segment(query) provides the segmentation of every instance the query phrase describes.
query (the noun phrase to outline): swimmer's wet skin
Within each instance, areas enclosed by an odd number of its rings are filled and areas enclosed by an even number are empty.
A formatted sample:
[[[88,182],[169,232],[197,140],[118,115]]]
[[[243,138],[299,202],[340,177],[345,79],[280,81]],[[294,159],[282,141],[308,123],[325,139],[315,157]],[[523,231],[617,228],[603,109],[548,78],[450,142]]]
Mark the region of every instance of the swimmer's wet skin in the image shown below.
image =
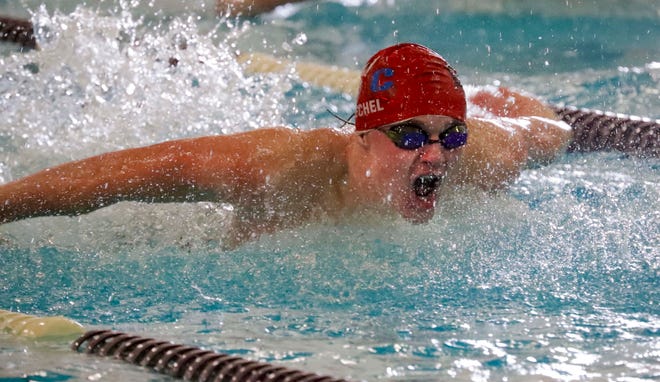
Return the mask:
[[[571,128],[559,120],[551,109],[536,99],[504,89],[481,88],[468,94],[470,102],[484,110],[484,116],[466,117],[466,93],[452,67],[438,54],[418,44],[405,43],[383,49],[371,57],[361,75],[354,134],[329,129],[298,130],[278,128],[260,129],[240,134],[183,139],[109,153],[57,166],[0,186],[0,222],[4,223],[36,216],[81,214],[125,200],[149,202],[180,202],[213,201],[233,204],[236,218],[224,243],[229,248],[263,234],[321,219],[337,221],[369,213],[377,216],[398,215],[412,223],[425,223],[433,217],[439,193],[445,188],[469,184],[488,191],[505,187],[530,163],[547,162],[563,151],[571,138]]]

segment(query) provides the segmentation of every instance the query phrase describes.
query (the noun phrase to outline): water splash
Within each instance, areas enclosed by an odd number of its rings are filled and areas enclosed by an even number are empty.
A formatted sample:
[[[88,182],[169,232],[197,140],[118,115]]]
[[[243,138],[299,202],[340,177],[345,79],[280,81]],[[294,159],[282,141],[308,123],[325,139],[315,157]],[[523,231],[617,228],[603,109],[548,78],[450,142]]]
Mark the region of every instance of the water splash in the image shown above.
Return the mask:
[[[439,215],[428,225],[413,226],[398,220],[369,225],[311,226],[267,236],[228,253],[217,245],[232,213],[221,205],[156,205],[122,204],[77,218],[40,218],[3,226],[0,288],[5,308],[41,313],[65,314],[88,324],[120,326],[131,331],[160,333],[159,337],[266,359],[291,361],[328,374],[348,373],[366,379],[394,377],[402,379],[542,379],[553,380],[649,378],[657,377],[659,205],[658,159],[641,160],[614,153],[571,155],[548,167],[526,171],[508,194],[484,196],[461,190],[441,198]],[[0,121],[2,176],[4,181],[57,162],[109,150],[198,134],[241,131],[260,125],[295,120],[316,125],[328,99],[350,114],[351,100],[308,87],[285,75],[245,78],[232,55],[247,40],[260,35],[250,24],[198,27],[195,16],[148,21],[126,15],[120,7],[110,17],[81,8],[69,15],[37,13],[42,51],[1,57],[0,109],[12,122]],[[639,62],[640,71],[590,69],[558,74],[481,73],[470,82],[513,84],[554,101],[657,117],[657,69]],[[273,30],[271,44],[279,49],[286,40],[296,55],[303,48],[316,57],[335,57],[353,64],[392,36],[379,38],[368,23],[355,29],[370,32],[338,35],[338,20],[355,20],[356,14],[342,10],[336,1],[318,5],[339,12],[341,17],[327,16],[321,29],[313,29],[315,13],[304,9],[296,17],[263,27],[257,45]],[[3,356],[21,370],[59,370],[67,349],[44,355],[13,343]],[[98,377],[112,365],[74,363],[61,373]],[[418,26],[417,15],[408,23],[398,20],[401,38],[408,38],[413,27],[421,43],[435,35]],[[369,8],[374,20],[388,17],[398,9]],[[467,33],[466,18],[461,16],[448,26]],[[303,24],[307,42],[295,38]],[[474,47],[457,38],[461,50]],[[291,110],[314,110],[292,115]],[[169,66],[171,56],[180,64]]]
[[[1,58],[3,71],[0,75],[0,105],[4,118],[0,125],[3,142],[0,180],[4,182],[47,165],[120,148],[143,145],[173,138],[237,132],[269,125],[284,125],[282,95],[291,88],[290,79],[283,76],[265,76],[245,77],[235,58],[236,49],[232,41],[241,30],[220,26],[207,33],[201,33],[194,17],[174,19],[155,28],[148,28],[127,11],[115,16],[102,16],[87,8],[80,7],[70,14],[48,14],[43,8],[33,17],[40,50]]]

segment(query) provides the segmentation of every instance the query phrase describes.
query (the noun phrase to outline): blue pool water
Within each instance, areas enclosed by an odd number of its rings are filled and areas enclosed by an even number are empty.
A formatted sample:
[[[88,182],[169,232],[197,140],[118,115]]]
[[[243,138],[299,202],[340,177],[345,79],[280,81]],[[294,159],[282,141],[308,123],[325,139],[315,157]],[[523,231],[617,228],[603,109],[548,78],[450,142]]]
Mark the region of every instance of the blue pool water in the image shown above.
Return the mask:
[[[220,247],[231,210],[222,204],[167,205],[121,204],[79,217],[40,218],[0,226],[0,308],[38,315],[65,315],[90,328],[112,328],[355,380],[553,380],[636,381],[660,378],[660,161],[614,153],[567,154],[549,166],[526,171],[507,193],[485,196],[466,189],[442,197],[437,215],[428,225],[413,226],[401,221],[313,225],[268,236],[229,252]],[[40,10],[36,1],[24,1],[40,28],[41,51],[22,53],[7,45],[0,47],[0,181],[5,182],[47,166],[101,152],[181,137],[243,131],[267,125],[288,125],[303,128],[340,125],[325,109],[349,116],[354,108],[351,97],[303,83],[288,74],[245,75],[234,58],[235,51],[261,51],[290,59],[357,68],[377,49],[399,41],[417,41],[438,50],[455,65],[465,83],[479,85],[497,82],[531,92],[550,102],[660,118],[660,7],[652,1],[631,1],[621,10],[616,2],[568,2],[552,6],[502,0],[469,7],[458,1],[318,1],[284,9],[249,22],[214,18],[207,10],[188,11],[173,1],[162,9],[127,1],[76,8],[76,2],[61,0]],[[148,371],[107,359],[94,359],[69,351],[67,343],[37,343],[0,334],[0,380],[169,380]],[[0,1],[0,14],[25,12],[12,2]],[[181,62],[175,70],[164,64],[174,55]],[[187,50],[176,48],[185,39]]]

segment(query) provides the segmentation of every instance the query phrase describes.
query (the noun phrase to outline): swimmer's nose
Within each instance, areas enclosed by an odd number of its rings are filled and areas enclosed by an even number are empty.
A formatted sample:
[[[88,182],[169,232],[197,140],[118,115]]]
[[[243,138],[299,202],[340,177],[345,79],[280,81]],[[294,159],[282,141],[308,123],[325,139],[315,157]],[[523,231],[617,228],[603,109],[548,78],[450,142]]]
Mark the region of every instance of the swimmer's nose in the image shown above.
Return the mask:
[[[447,152],[439,142],[434,143],[425,145],[419,149],[419,156],[422,161],[434,164],[438,164],[446,162],[447,158],[446,156]]]

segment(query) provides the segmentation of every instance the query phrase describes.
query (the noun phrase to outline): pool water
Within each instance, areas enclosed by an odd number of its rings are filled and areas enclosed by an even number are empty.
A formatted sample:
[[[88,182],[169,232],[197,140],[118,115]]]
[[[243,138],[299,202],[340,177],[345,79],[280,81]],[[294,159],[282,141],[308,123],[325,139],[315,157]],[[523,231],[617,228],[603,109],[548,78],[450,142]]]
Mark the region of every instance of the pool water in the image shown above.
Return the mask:
[[[467,189],[441,196],[437,215],[429,224],[417,227],[401,221],[316,224],[267,236],[231,251],[222,249],[222,238],[231,215],[230,206],[210,203],[150,205],[126,202],[79,217],[38,218],[0,226],[0,308],[31,314],[68,316],[89,328],[111,328],[354,380],[460,380],[638,381],[660,379],[660,160],[610,153],[566,154],[551,165],[525,171],[508,192],[486,196]],[[4,183],[47,166],[111,150],[191,136],[237,132],[270,125],[285,125],[303,129],[341,125],[326,109],[347,117],[354,111],[354,98],[304,83],[289,73],[246,75],[234,57],[237,52],[259,51],[292,60],[317,62],[357,69],[379,48],[400,41],[417,41],[439,51],[456,67],[464,83],[478,85],[498,83],[527,91],[554,103],[660,118],[660,7],[654,1],[549,3],[497,1],[482,4],[454,1],[314,1],[284,8],[251,21],[215,18],[210,10],[171,1],[158,5],[135,1],[107,1],[88,6],[61,0],[40,9],[38,1],[0,2],[0,14],[27,15],[39,26],[40,51],[20,52],[13,45],[0,45],[0,181]],[[0,381],[169,380],[163,376],[117,361],[72,353],[65,342],[35,342],[0,334]],[[176,69],[167,65],[170,56],[180,60]]]

